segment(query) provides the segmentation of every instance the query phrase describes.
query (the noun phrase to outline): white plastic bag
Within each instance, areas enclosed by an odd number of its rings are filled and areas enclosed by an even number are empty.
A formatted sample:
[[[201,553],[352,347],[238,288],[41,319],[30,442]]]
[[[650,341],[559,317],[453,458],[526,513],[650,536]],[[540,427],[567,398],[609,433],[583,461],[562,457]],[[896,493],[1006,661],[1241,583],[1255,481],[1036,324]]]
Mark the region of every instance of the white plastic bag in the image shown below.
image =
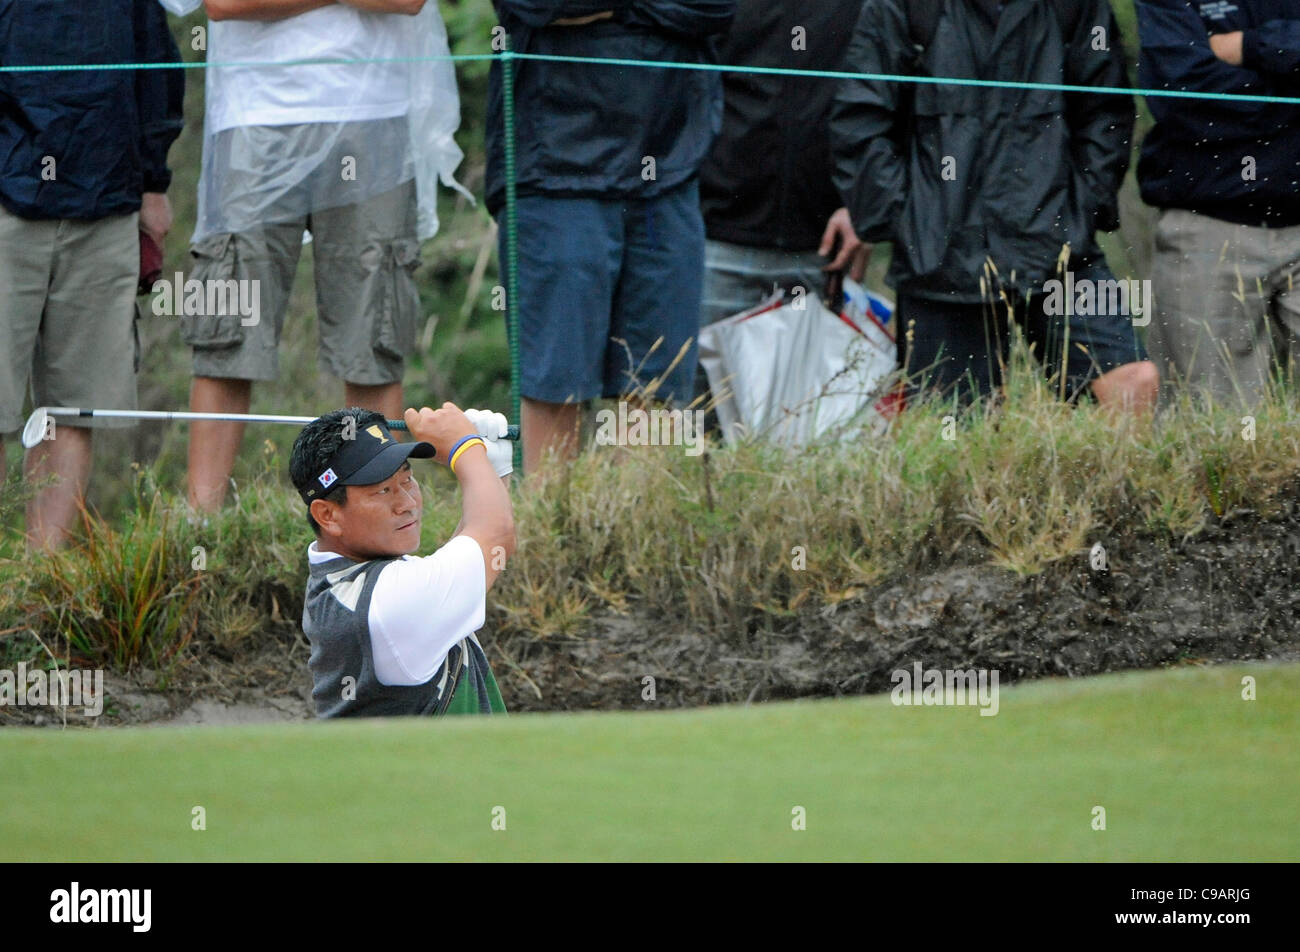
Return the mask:
[[[882,394],[896,363],[895,343],[886,326],[893,304],[846,279],[842,314],[834,314],[812,295],[789,302],[781,292],[758,307],[702,328],[698,354],[713,393],[721,396],[716,412],[727,443],[760,436],[787,447],[801,447],[837,429],[847,433],[863,428],[877,434],[883,431],[895,412],[895,402]]]

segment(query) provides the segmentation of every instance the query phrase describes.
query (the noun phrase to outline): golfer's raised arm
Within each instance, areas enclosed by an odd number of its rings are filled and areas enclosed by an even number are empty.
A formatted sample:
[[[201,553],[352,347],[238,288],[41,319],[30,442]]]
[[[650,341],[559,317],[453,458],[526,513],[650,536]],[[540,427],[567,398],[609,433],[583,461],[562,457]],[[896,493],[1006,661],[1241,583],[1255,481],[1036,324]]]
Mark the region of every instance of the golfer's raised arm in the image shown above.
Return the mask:
[[[476,541],[483,552],[487,587],[491,587],[516,545],[512,508],[508,491],[489,460],[486,448],[475,427],[460,409],[448,402],[438,411],[424,406],[419,412],[409,408],[404,416],[413,438],[430,442],[436,449],[438,461],[451,466],[462,490],[462,517],[454,535],[467,535]]]

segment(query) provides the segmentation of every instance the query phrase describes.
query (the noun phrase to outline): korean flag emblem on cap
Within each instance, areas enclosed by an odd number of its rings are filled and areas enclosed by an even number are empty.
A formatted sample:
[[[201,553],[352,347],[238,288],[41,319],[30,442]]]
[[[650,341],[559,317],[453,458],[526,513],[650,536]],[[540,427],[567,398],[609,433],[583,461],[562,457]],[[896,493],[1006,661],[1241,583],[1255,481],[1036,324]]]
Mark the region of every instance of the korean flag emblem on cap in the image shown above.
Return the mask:
[[[322,486],[327,488],[336,481],[337,477],[333,469],[329,468],[317,478]]]

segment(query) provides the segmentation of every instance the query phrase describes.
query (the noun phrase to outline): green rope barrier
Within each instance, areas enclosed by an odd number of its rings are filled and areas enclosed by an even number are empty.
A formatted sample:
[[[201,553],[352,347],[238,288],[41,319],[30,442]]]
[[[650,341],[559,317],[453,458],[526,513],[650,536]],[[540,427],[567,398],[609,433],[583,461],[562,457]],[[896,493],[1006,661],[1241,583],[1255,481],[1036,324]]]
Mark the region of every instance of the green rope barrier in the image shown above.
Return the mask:
[[[513,52],[508,50],[500,53],[476,54],[453,54],[432,57],[357,59],[320,58],[271,62],[204,62],[40,65],[0,66],[0,73],[140,69],[267,67],[401,63],[436,61],[479,61],[510,58],[617,66],[793,76],[832,79],[859,79],[872,81],[1083,93],[1140,96],[1147,98],[1174,98],[1289,105],[1300,105],[1300,97],[1224,93],[1132,87],[1088,86],[976,79],[957,77],[936,77],[881,73],[860,73],[844,71],[690,63]]]
[[[508,322],[511,377],[511,420],[521,424],[519,310],[515,146],[514,77],[514,55],[507,37],[506,48],[501,57],[503,90],[504,150],[506,197],[506,257],[505,266],[507,317]],[[514,444],[514,471],[522,475],[522,438]]]
[[[601,65],[640,67],[794,76],[813,78],[848,79],[939,85],[943,85],[1124,95],[1140,95],[1147,98],[1186,98],[1300,105],[1300,97],[1293,97],[1116,87],[969,79],[954,77],[941,77],[768,67],[733,66],[717,64],[683,63],[651,61],[633,59],[569,56],[554,54],[519,53],[515,58]]]
[[[290,66],[317,65],[389,64],[443,61],[462,62],[497,60],[501,54],[495,53],[480,54],[454,54],[418,57],[376,58],[335,58],[323,57],[270,61],[228,61],[210,62],[203,60],[168,62],[142,62],[83,64],[22,65],[0,65],[0,73],[15,72],[46,72],[100,70],[104,71],[129,70],[226,68],[277,68]]]

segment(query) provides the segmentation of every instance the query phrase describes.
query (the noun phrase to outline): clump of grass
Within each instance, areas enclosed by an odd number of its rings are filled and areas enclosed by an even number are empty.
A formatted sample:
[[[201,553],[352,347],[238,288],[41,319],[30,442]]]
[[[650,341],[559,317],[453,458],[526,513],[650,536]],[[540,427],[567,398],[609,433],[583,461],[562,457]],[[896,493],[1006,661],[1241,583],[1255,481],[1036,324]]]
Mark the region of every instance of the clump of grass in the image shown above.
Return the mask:
[[[198,578],[175,572],[177,546],[170,515],[155,502],[129,516],[124,530],[115,531],[82,508],[84,538],[65,549],[44,556],[30,591],[40,607],[34,631],[44,628],[65,645],[69,656],[81,662],[126,670],[142,663],[156,670],[167,670],[192,637],[194,617],[190,609],[197,592]]]
[[[1068,406],[1017,342],[1003,398],[962,413],[940,399],[909,406],[883,439],[858,435],[788,453],[757,442],[686,457],[680,447],[595,448],[559,474],[529,484],[515,497],[521,547],[493,595],[508,628],[537,638],[576,631],[594,607],[666,617],[740,641],[760,619],[848,598],[887,578],[972,555],[1020,574],[1035,574],[1058,560],[1085,555],[1096,541],[1143,532],[1183,538],[1215,518],[1245,508],[1267,517],[1300,469],[1300,410],[1294,392],[1279,390],[1254,411],[1254,439],[1243,439],[1242,413],[1183,400],[1152,418],[1110,414],[1087,400]]]
[[[204,517],[190,512],[183,498],[157,487],[153,470],[135,467],[134,503],[114,525],[84,509],[79,539],[57,553],[25,552],[19,532],[6,538],[0,567],[0,628],[19,638],[26,635],[57,644],[74,659],[127,671],[141,664],[165,674],[196,638],[229,657],[278,625],[294,630],[300,622],[304,580],[302,550],[310,536],[295,499],[273,475],[280,461],[275,446],[264,446],[264,466],[219,514]]]
[[[286,467],[277,444],[267,439],[261,446],[261,463],[251,479],[232,493],[227,505],[215,514],[200,516],[187,512],[182,534],[189,557],[200,560],[202,582],[197,604],[198,625],[196,634],[229,656],[276,629],[295,630],[300,623],[305,583],[306,547],[312,537],[303,515],[303,507],[284,477]],[[179,499],[173,504],[184,510],[185,503]]]

